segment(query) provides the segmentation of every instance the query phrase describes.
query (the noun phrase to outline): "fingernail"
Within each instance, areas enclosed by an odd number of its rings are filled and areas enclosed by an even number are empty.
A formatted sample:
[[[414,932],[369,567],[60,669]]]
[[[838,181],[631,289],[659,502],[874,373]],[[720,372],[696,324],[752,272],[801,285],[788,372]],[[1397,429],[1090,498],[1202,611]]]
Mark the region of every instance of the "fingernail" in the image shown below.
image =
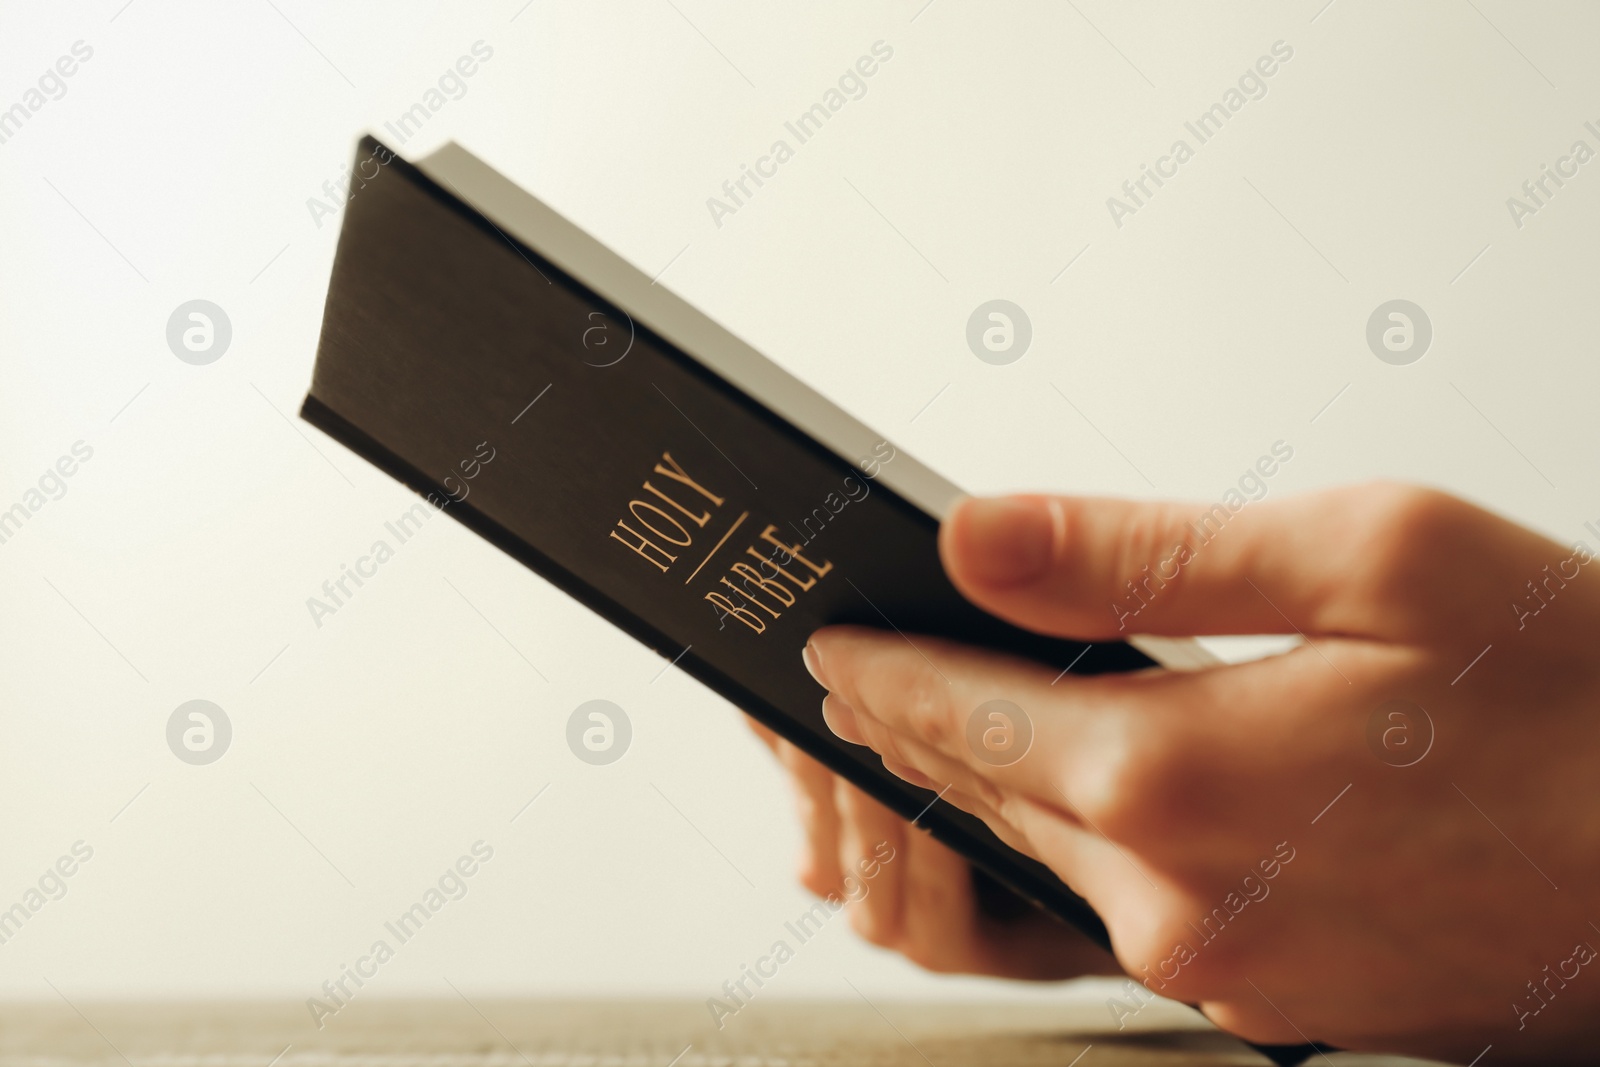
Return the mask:
[[[1055,535],[1055,523],[1047,500],[1036,497],[1004,497],[1000,498],[974,498],[963,502],[952,517],[955,544],[961,567],[969,578],[989,585],[1015,585],[1039,578],[1045,572],[1052,558]]]
[[[836,736],[851,744],[863,745],[867,743],[859,730],[856,714],[850,706],[837,697],[830,694],[823,701],[822,712],[825,723]]]
[[[930,778],[906,764],[884,757],[883,762],[886,770],[910,784],[925,789],[938,790],[939,786]]]
[[[808,672],[819,685],[829,688],[822,671],[820,654],[812,642],[808,640],[803,650],[802,656],[804,664]]]

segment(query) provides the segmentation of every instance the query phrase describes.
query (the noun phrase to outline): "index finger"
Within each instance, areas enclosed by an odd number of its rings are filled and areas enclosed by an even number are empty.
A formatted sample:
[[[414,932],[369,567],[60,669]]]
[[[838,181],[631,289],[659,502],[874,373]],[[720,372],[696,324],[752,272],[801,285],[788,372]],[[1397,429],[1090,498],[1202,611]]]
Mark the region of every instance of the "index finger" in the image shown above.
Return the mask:
[[[1097,807],[1096,794],[1108,787],[1107,773],[1122,766],[1142,731],[1134,728],[1149,717],[1151,703],[1129,677],[1061,678],[1052,670],[1033,662],[936,638],[899,635],[857,626],[836,626],[817,631],[807,644],[806,661],[818,681],[858,714],[868,716],[895,733],[915,739],[994,783],[1056,808]]]

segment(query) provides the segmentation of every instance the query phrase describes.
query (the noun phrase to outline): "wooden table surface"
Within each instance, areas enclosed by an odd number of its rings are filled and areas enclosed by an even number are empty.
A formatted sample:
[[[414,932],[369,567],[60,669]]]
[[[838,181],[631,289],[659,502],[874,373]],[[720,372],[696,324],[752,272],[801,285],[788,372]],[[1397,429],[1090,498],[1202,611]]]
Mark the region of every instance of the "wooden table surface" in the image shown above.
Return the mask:
[[[317,1029],[305,1002],[114,1003],[83,1000],[0,1004],[0,1067],[458,1067],[801,1067],[860,1064],[930,1067],[1054,1065],[1058,1067],[1133,1067],[1137,1065],[1260,1065],[1264,1059],[1175,1005],[1153,1004],[1117,1032],[1101,1001],[1043,1005],[777,1000],[753,1002],[717,1030],[704,1002],[625,1000],[495,1000],[473,996],[446,1001],[353,1000]]]

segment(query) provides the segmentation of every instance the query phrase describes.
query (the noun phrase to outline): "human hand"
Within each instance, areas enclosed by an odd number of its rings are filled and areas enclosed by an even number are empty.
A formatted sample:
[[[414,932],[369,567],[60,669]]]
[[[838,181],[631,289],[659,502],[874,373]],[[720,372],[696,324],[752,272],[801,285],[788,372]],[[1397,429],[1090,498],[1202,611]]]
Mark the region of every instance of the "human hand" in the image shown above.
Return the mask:
[[[772,750],[792,782],[806,839],[799,872],[802,884],[818,897],[847,900],[851,926],[865,939],[932,971],[1039,980],[1060,979],[1094,973],[1122,973],[1112,957],[1072,928],[1021,900],[1002,918],[982,908],[968,863],[960,856],[754,720],[749,720],[754,731]],[[847,875],[861,888],[852,893],[845,883]],[[877,872],[863,883],[864,864]]]
[[[1592,1060],[1585,1038],[1600,1037],[1600,967],[1591,967],[1600,931],[1600,581],[1583,569],[1589,558],[1442,493],[1377,484],[1249,505],[1208,540],[1190,525],[1198,513],[1182,506],[1033,496],[962,502],[940,532],[945,568],[961,591],[984,609],[1031,630],[1095,641],[1154,635],[1302,633],[1306,642],[1280,657],[1198,671],[1062,677],[1036,664],[931,638],[850,627],[821,629],[807,646],[807,664],[829,693],[823,712],[839,737],[874,748],[890,770],[951,800],[1050,866],[1105,919],[1120,964],[1157,994],[1198,1004],[1221,1027],[1258,1043],[1325,1042],[1344,1049],[1398,1051],[1469,1062],[1492,1043],[1490,1062]],[[992,766],[967,744],[967,724],[979,704],[1009,699],[1032,722],[1032,747],[1011,766]]]

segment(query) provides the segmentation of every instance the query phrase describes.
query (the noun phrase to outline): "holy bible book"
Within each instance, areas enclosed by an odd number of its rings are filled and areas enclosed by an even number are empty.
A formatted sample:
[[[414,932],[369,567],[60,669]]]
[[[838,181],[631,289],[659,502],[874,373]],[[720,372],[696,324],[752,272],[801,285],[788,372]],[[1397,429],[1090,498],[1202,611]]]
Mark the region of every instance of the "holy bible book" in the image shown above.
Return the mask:
[[[471,154],[453,144],[412,165],[369,136],[358,147],[303,417],[462,522],[488,541],[971,860],[982,882],[998,882],[1109,946],[1100,918],[1047,868],[1004,845],[982,822],[889,774],[874,752],[836,739],[820,717],[824,690],[806,673],[800,653],[810,633],[827,624],[854,623],[896,631],[912,643],[923,633],[1006,651],[1075,675],[1163,666],[1188,670],[1215,661],[1191,641],[1144,637],[1123,643],[1086,645],[1026,632],[976,609],[946,579],[936,551],[938,520],[961,494],[953,485],[856,420]],[[1306,1049],[1262,1049],[1278,1063],[1300,1062]]]
[[[872,751],[838,740],[821,721],[822,690],[805,671],[800,654],[809,634],[826,624],[851,623],[999,649],[1079,674],[1204,663],[1207,655],[1187,641],[1083,645],[1020,630],[968,604],[944,575],[936,548],[937,519],[959,495],[955,487],[843,412],[510,181],[454,144],[412,166],[369,136],[359,146],[330,283],[313,378],[301,415],[576,599],[969,858],[977,869],[1108,945],[1103,923],[1049,869],[1005,846],[978,820],[889,774]]]

